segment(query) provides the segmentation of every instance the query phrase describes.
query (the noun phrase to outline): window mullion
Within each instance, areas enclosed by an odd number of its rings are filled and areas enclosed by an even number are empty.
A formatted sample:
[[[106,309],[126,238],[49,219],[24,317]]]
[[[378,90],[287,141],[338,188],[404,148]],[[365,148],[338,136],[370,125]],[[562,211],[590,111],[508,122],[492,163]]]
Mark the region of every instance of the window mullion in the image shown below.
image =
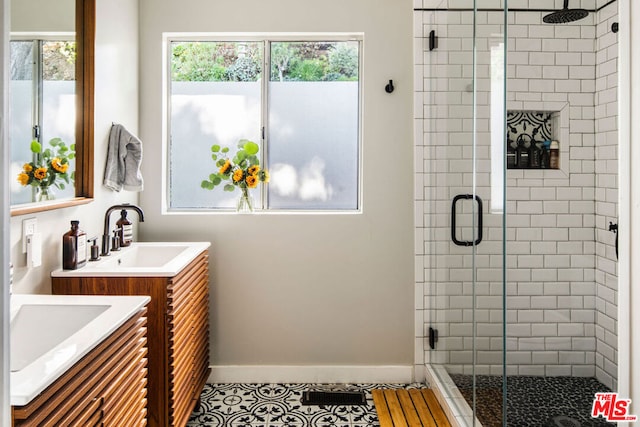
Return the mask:
[[[264,61],[262,69],[262,79],[261,120],[261,144],[262,148],[260,161],[263,169],[268,169],[268,146],[269,124],[268,118],[269,114],[269,88],[271,53],[271,42],[268,40],[263,40],[263,57]],[[260,195],[261,199],[261,207],[263,210],[268,209],[268,193],[266,185],[261,185],[261,191]]]
[[[43,57],[42,40],[33,40],[33,76],[32,80],[33,88],[33,96],[34,102],[32,112],[32,138],[41,142],[40,135],[43,127],[42,125],[43,93],[43,69],[42,65]],[[36,125],[38,130],[36,132]]]

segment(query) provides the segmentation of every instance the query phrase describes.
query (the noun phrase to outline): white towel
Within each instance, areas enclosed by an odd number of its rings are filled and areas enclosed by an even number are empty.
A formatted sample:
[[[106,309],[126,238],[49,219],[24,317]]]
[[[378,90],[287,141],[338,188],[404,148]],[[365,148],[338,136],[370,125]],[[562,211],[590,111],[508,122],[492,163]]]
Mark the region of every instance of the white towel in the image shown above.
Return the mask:
[[[143,191],[143,178],[140,169],[142,158],[142,143],[139,138],[127,131],[125,127],[119,124],[114,123],[111,128],[108,144],[108,151],[103,183],[108,188],[114,191],[119,191],[123,189],[130,191]]]

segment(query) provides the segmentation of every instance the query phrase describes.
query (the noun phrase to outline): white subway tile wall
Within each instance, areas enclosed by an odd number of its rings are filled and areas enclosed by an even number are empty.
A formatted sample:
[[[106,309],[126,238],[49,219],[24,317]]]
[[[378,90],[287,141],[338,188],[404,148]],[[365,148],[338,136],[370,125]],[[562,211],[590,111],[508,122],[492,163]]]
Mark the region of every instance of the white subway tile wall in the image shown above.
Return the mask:
[[[613,233],[608,231],[609,221],[617,224],[617,35],[610,30],[617,17],[617,7],[614,3],[578,22],[562,25],[541,24],[545,12],[508,12],[507,110],[553,111],[553,134],[560,143],[560,170],[507,170],[507,254],[505,258],[507,275],[507,361],[509,374],[595,376],[607,386],[616,389],[617,266]],[[471,248],[455,246],[451,241],[451,201],[455,195],[470,193],[474,180],[472,172],[473,111],[472,12],[451,10],[473,7],[472,0],[414,0],[415,74],[416,322],[417,363],[445,363],[451,373],[471,373],[473,320],[476,324],[477,374],[501,374],[502,353],[502,215],[489,213],[491,190],[490,128],[491,50],[502,40],[502,12],[479,12],[477,19],[477,110],[476,187],[484,205],[484,241],[477,247],[474,265]],[[563,8],[560,0],[509,0],[509,8]],[[472,239],[473,214],[457,217],[458,238]],[[437,351],[429,351],[428,327],[438,328]],[[430,52],[427,37],[432,29],[438,34],[438,48]],[[604,5],[600,0],[581,0],[580,7],[591,9]],[[502,7],[503,2],[496,0],[493,6],[483,3],[481,7]],[[457,207],[471,213],[470,203]]]

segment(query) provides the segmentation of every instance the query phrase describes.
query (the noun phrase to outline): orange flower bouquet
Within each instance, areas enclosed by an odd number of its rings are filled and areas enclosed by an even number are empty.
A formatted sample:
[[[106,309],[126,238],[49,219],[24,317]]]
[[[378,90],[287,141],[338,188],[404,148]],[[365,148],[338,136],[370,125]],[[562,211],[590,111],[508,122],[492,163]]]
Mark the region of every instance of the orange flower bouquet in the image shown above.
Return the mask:
[[[23,164],[23,170],[18,174],[17,179],[20,184],[24,186],[32,186],[36,188],[37,196],[36,201],[52,200],[54,197],[51,187],[55,187],[62,190],[67,185],[73,182],[75,171],[69,172],[69,161],[75,158],[75,148],[74,143],[67,147],[66,143],[59,138],[54,138],[49,141],[51,148],[43,149],[42,145],[36,140],[31,142],[30,149],[33,154],[33,161]]]
[[[241,139],[238,143],[238,150],[232,159],[228,158],[229,147],[222,148],[216,144],[211,147],[212,157],[219,169],[215,172],[209,175],[208,179],[202,181],[201,187],[208,190],[212,190],[224,181],[228,181],[224,186],[224,191],[234,191],[236,187],[240,189],[242,193],[237,206],[237,211],[253,211],[254,208],[252,199],[247,190],[256,188],[260,182],[269,183],[269,174],[267,170],[261,169],[259,159],[257,155],[259,151],[259,146],[254,142],[245,139]]]

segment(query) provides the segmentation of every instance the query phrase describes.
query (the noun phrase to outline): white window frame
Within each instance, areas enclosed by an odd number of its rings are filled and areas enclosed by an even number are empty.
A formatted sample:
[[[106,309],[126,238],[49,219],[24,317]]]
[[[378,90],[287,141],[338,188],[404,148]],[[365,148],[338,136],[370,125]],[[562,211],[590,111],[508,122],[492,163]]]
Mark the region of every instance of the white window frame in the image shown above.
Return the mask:
[[[270,209],[265,206],[267,199],[267,185],[261,185],[259,207],[255,209],[254,214],[272,215],[276,214],[332,214],[349,215],[362,213],[363,188],[363,103],[364,71],[363,67],[364,47],[364,33],[266,33],[172,32],[167,32],[163,34],[162,117],[162,215],[200,214],[205,215],[236,214],[235,209],[225,208],[217,208],[203,209],[170,207],[170,188],[169,177],[170,159],[169,154],[171,130],[171,113],[170,106],[171,84],[171,42],[199,41],[204,42],[265,42],[263,73],[269,77],[270,63],[270,43],[275,42],[354,41],[359,43],[358,84],[357,163],[357,208],[350,209]],[[269,168],[267,155],[269,142],[268,103],[268,87],[270,79],[263,77],[261,89],[262,102],[261,123],[264,134],[260,142],[261,148],[261,164]]]

